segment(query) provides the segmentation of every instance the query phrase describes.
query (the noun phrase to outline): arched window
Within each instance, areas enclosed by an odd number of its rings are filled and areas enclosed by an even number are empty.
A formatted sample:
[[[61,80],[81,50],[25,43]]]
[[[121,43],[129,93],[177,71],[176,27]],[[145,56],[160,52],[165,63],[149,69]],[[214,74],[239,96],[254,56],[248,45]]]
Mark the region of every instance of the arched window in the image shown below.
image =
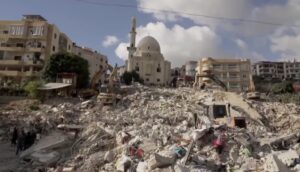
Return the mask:
[[[161,69],[160,64],[158,64],[157,71],[159,74],[161,71]]]

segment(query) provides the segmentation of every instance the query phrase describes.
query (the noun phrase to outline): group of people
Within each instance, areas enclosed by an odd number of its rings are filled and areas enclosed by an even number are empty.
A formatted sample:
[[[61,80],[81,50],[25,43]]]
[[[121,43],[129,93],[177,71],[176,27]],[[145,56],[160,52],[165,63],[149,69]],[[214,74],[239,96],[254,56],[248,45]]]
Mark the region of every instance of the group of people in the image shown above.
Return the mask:
[[[12,132],[11,143],[11,144],[16,146],[16,155],[20,154],[18,153],[27,149],[35,143],[37,136],[37,135],[36,131],[32,130],[30,130],[26,132],[25,131],[24,129],[19,129],[16,127],[15,126]]]

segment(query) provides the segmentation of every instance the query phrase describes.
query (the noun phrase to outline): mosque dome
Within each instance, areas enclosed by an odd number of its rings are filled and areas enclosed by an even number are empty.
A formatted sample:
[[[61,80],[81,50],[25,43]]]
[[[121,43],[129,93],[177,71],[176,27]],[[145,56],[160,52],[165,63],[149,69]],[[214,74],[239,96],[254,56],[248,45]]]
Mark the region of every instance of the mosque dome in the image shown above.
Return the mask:
[[[157,40],[154,38],[150,36],[147,36],[140,40],[140,42],[138,44],[137,49],[138,51],[147,52],[156,52],[160,53],[160,46]]]

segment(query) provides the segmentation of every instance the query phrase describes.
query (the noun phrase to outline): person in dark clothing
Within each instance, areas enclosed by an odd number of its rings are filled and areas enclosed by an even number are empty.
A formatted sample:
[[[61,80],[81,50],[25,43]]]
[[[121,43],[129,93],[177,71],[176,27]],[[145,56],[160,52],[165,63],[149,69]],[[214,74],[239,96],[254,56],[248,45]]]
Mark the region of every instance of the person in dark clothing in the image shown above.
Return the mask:
[[[30,141],[31,145],[29,146],[31,146],[35,143],[36,137],[37,136],[35,131],[32,131],[31,134],[31,143]]]
[[[28,131],[25,136],[24,141],[24,150],[25,150],[31,146],[30,143],[31,145],[30,141],[31,143],[31,133],[32,132]]]
[[[12,134],[11,143],[12,145],[16,145],[18,137],[18,131],[17,127],[14,127]]]
[[[194,121],[194,126],[196,130],[198,127],[198,116],[195,112],[193,115]]]
[[[24,150],[24,144],[25,134],[24,130],[21,130],[21,131],[18,137],[17,142],[16,154],[17,156],[19,152]]]

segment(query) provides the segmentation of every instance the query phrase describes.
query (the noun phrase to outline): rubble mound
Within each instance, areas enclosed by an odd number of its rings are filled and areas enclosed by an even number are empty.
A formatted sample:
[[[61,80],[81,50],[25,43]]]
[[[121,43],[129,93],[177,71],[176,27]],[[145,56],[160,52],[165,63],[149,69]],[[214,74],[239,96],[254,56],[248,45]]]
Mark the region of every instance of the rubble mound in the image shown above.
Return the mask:
[[[115,106],[104,106],[98,101],[94,99],[78,103],[65,103],[54,105],[36,104],[38,109],[28,111],[16,108],[12,109],[4,109],[0,111],[1,129],[9,131],[9,127],[19,125],[26,127],[35,126],[41,129],[41,139],[35,146],[44,141],[51,132],[59,130],[64,133],[69,142],[65,149],[54,147],[41,148],[38,152],[28,153],[31,158],[31,166],[32,170],[43,167],[47,171],[61,170],[66,171],[135,171],[139,172],[148,171],[216,171],[228,170],[251,171],[265,171],[269,169],[286,169],[296,171],[300,167],[299,122],[300,108],[293,104],[286,104],[274,102],[264,102],[253,100],[246,100],[238,94],[212,90],[196,90],[189,88],[168,89],[164,88],[154,88],[138,86],[133,93],[125,95]],[[9,138],[9,134],[0,135],[4,140]],[[215,113],[225,113],[222,117],[216,116]],[[51,166],[44,162],[51,159]],[[226,107],[225,111],[220,107]]]

